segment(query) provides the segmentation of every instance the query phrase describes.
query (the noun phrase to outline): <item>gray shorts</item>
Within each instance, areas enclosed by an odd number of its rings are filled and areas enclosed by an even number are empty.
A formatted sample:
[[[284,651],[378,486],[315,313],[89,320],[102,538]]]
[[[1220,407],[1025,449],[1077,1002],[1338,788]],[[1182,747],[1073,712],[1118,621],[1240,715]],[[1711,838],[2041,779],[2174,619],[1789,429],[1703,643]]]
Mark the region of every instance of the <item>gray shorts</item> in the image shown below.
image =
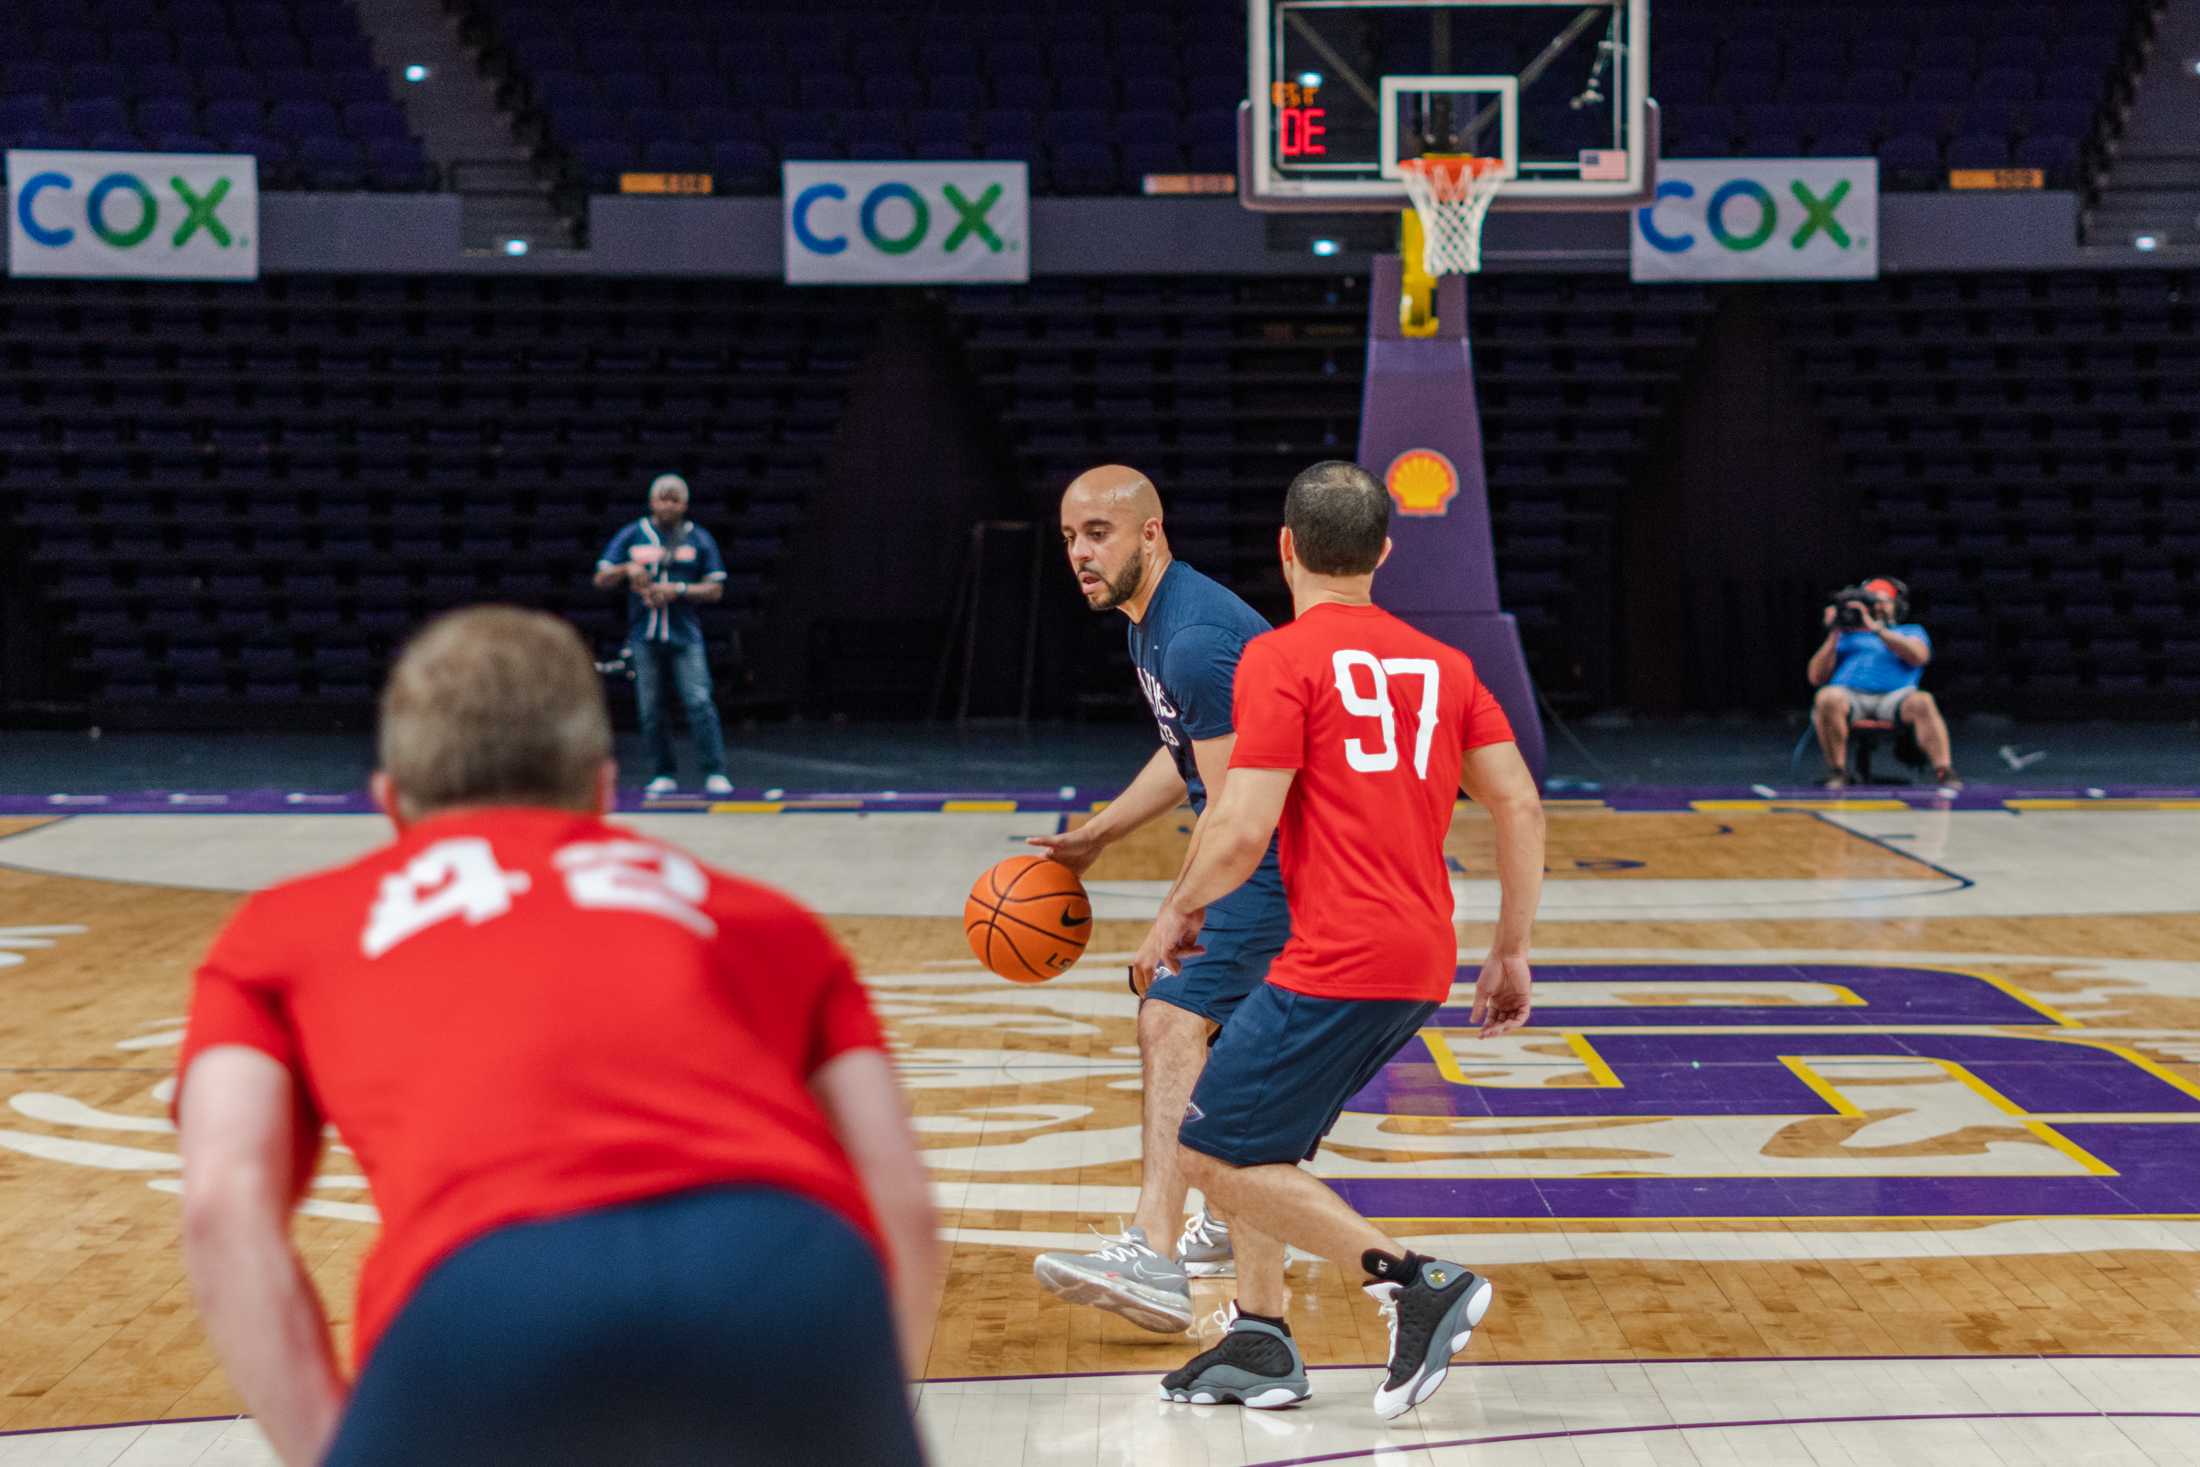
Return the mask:
[[[1847,690],[1849,698],[1849,718],[1852,723],[1859,720],[1897,722],[1900,708],[1904,700],[1914,691],[1915,687],[1903,687],[1880,693],[1868,693],[1852,688]]]

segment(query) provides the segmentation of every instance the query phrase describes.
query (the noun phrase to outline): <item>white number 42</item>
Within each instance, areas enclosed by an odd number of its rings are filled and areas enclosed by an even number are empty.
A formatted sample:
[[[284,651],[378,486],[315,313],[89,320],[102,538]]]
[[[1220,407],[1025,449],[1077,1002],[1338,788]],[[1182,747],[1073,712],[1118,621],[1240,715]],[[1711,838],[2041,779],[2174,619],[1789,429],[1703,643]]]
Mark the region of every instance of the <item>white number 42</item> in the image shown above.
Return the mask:
[[[1358,738],[1345,739],[1345,754],[1350,767],[1358,773],[1379,773],[1397,768],[1400,759],[1395,712],[1390,696],[1389,680],[1393,677],[1421,679],[1421,692],[1412,762],[1417,777],[1426,779],[1439,702],[1440,667],[1430,658],[1399,658],[1379,659],[1364,650],[1340,649],[1332,655],[1336,689],[1346,711],[1356,717],[1377,720],[1381,730],[1381,746],[1371,749],[1366,741]],[[1358,686],[1363,672],[1373,691],[1363,694]]]
[[[475,926],[505,916],[533,884],[529,873],[501,868],[488,841],[479,837],[457,837],[435,843],[416,855],[403,869],[383,877],[360,940],[364,957],[377,958],[420,932],[457,918]],[[706,939],[716,935],[716,922],[701,908],[708,895],[708,878],[695,863],[676,851],[649,843],[616,840],[568,844],[556,852],[551,863],[562,874],[567,899],[574,908],[642,913],[669,920]]]

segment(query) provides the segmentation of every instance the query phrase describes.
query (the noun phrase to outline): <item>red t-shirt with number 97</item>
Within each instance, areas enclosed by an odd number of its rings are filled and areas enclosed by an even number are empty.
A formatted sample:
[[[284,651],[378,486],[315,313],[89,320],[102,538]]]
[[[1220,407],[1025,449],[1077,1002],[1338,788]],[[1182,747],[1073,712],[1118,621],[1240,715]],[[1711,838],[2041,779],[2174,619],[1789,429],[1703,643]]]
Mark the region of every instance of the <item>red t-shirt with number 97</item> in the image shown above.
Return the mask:
[[[1324,998],[1442,1001],[1449,995],[1456,964],[1452,890],[1443,849],[1456,802],[1464,750],[1514,740],[1508,719],[1464,655],[1375,606],[1325,603],[1247,644],[1238,669],[1234,695],[1236,741],[1230,767],[1297,770],[1279,825],[1279,857],[1291,915],[1291,938],[1269,970],[1269,981],[1290,990]]]
[[[265,1052],[292,1071],[300,1100],[300,1187],[310,1175],[324,1123],[334,1123],[371,1187],[383,1229],[360,1275],[353,1354],[359,1362],[435,1263],[491,1228],[716,1184],[754,1184],[786,1190],[830,1206],[878,1241],[861,1183],[805,1083],[830,1058],[884,1039],[848,960],[818,919],[775,891],[703,867],[676,849],[595,819],[544,809],[496,809],[431,818],[356,863],[274,887],[249,899],[217,938],[196,979],[179,1076],[209,1047],[239,1043]]]

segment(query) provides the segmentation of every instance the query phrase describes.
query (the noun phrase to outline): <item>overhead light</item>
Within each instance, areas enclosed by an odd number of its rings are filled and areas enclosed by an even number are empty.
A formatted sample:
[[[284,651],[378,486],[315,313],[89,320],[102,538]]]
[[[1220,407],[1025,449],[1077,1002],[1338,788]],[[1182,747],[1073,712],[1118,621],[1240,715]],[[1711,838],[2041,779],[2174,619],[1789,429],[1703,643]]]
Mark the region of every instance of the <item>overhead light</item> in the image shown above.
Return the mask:
[[[1341,247],[1339,240],[1324,237],[1312,240],[1310,247],[1312,253],[1318,257],[1331,257],[1340,253]]]
[[[1324,78],[1321,73],[1314,71],[1304,71],[1298,75],[1297,80],[1298,84],[1305,88],[1318,89],[1324,84]]]
[[[430,69],[424,65],[415,63],[405,66],[403,73],[404,79],[410,83],[417,83],[424,82],[430,75]]]
[[[2188,69],[2196,76],[2200,76],[2200,56],[2196,56],[2188,61]]]
[[[529,243],[525,238],[515,238],[506,239],[503,245],[504,253],[512,257],[518,257],[525,256],[529,250]]]
[[[2160,237],[2152,233],[2142,233],[2134,237],[2132,241],[2133,247],[2142,252],[2152,252],[2158,249],[2161,243]]]

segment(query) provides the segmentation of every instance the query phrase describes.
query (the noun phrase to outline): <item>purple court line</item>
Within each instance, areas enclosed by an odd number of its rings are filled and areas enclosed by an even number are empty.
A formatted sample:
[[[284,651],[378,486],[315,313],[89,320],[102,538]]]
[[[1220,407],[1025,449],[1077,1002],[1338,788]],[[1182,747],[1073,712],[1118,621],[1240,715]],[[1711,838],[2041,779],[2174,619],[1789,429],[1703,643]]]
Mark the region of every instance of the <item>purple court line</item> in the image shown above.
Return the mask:
[[[0,1430],[0,1438],[124,1429],[165,1425],[204,1424],[246,1419],[237,1412],[222,1415],[175,1418],[157,1418],[85,1425]]]
[[[1248,1467],[1299,1467],[1369,1458],[1380,1452],[1428,1453],[1448,1448],[1622,1435],[1755,1428],[1944,1421],[2071,1419],[2200,1419],[2200,1411],[2045,1411],[2041,1412],[1981,1412],[1866,1415],[1731,1421],[1710,1421],[1531,1432],[1460,1438],[1410,1445],[1394,1443],[1337,1452],[1256,1463]]]
[[[1791,1364],[1967,1361],[2200,1360],[2200,1353],[2164,1352],[2156,1353],[2050,1354],[2035,1353],[2009,1354],[1966,1353],[1906,1355],[1876,1354],[1687,1357],[1650,1357],[1452,1361],[1450,1369],[1532,1368],[1577,1366],[1746,1364]],[[1068,1372],[923,1378],[917,1384],[983,1383],[993,1381],[1065,1380],[1113,1378],[1153,1374],[1151,1369],[1109,1371]],[[1308,1370],[1361,1370],[1381,1367],[1382,1361],[1364,1363],[1309,1365]]]

